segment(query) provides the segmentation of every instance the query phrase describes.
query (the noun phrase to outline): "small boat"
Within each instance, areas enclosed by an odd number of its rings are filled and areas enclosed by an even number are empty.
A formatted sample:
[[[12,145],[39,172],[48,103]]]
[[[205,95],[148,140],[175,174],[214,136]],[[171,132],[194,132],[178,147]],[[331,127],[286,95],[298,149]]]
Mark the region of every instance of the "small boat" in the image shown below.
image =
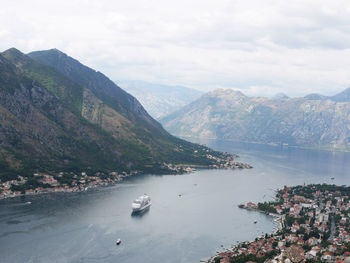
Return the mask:
[[[336,178],[332,177],[331,180],[334,180]]]
[[[255,224],[258,222],[255,220],[254,223]]]
[[[119,237],[116,241],[116,245],[120,245],[121,243],[121,239]]]
[[[31,202],[29,201],[24,204],[28,205],[32,203]]]

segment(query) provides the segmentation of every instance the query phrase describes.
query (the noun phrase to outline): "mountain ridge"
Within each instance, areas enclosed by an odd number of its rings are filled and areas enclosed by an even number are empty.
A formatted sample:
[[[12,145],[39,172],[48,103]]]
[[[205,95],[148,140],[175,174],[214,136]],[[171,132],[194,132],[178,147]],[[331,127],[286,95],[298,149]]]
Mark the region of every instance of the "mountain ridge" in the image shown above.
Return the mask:
[[[153,172],[170,171],[163,168],[163,163],[209,165],[215,162],[206,157],[207,152],[219,155],[221,154],[206,147],[184,141],[171,135],[143,109],[142,105],[133,97],[118,87],[104,75],[89,68],[58,50],[50,50],[48,55],[43,51],[39,52],[41,62],[30,57],[13,48],[0,53],[0,176],[2,180],[10,179],[22,174],[29,175],[34,172],[83,171],[124,171],[137,170],[143,172]],[[43,63],[47,55],[47,64]],[[48,65],[56,61],[60,63]]]
[[[268,144],[284,144],[296,146],[305,146],[336,147],[341,148],[350,146],[350,133],[347,127],[350,126],[350,103],[330,100],[312,100],[304,97],[296,98],[284,98],[280,99],[259,97],[248,97],[241,93],[228,89],[226,90],[217,90],[206,94],[194,102],[178,111],[160,120],[164,127],[173,134],[183,137],[194,137],[240,141]]]
[[[121,87],[134,96],[140,101],[150,115],[157,119],[167,115],[177,110],[198,98],[203,92],[193,89],[181,86],[177,86],[158,84],[141,81],[125,81],[116,81]]]

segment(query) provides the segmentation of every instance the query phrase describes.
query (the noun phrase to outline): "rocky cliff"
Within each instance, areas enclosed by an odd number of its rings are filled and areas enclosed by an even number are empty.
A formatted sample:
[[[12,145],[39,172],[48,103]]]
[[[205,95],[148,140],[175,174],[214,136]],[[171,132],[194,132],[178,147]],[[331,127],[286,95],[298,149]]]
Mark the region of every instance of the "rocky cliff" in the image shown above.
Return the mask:
[[[228,90],[218,90],[205,94],[199,99],[175,113],[160,120],[166,129],[177,136],[210,138],[271,144],[285,144],[299,146],[312,146],[345,148],[350,146],[350,105],[345,95],[349,93],[348,89],[341,94],[330,97],[315,94],[300,98],[276,98],[248,97],[238,91]]]

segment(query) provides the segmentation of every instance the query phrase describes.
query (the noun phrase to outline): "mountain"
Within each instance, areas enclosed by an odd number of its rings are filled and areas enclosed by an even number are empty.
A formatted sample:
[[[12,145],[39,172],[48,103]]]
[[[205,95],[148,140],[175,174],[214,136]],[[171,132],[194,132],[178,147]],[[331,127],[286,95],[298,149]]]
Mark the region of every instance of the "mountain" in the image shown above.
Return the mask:
[[[314,93],[312,94],[306,95],[304,98],[311,100],[330,100],[338,102],[350,102],[350,88],[348,88],[343,91],[333,96],[327,96],[319,94]]]
[[[285,144],[299,146],[346,147],[350,147],[350,102],[338,102],[331,100],[318,100],[303,98],[289,98],[275,99],[256,97],[247,97],[243,93],[229,89],[225,90],[218,90],[208,93],[180,110],[160,120],[166,129],[177,136],[188,137],[197,137],[219,139],[269,144]]]
[[[214,162],[207,157],[208,152],[219,154],[205,147],[176,138],[165,131],[159,123],[149,116],[140,103],[132,96],[117,86],[104,75],[83,65],[76,60],[57,50],[34,52],[26,55],[13,48],[0,54],[0,180],[7,180],[23,173],[27,176],[36,171],[46,172],[73,171],[125,171],[136,170],[144,172],[158,172],[164,167],[163,163],[181,164],[186,163],[208,165]]]
[[[309,100],[326,100],[331,98],[320,94],[314,93],[311,94],[309,94],[303,97],[306,99]]]
[[[276,99],[289,98],[286,94],[282,93],[278,93],[274,95],[273,98]]]
[[[333,96],[329,97],[331,100],[339,102],[350,102],[350,88],[348,88],[343,91]]]
[[[184,87],[180,86],[174,86],[157,84],[149,83],[142,81],[117,81],[118,85],[137,98],[145,108],[150,114],[154,118],[158,119],[167,115],[177,110],[193,101],[201,96],[203,92],[197,90]]]

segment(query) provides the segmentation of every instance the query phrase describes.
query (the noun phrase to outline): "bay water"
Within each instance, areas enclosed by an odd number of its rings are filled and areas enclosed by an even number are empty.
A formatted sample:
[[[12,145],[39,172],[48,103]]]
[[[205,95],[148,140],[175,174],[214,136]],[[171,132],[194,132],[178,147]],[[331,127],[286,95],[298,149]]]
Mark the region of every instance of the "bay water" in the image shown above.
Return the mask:
[[[177,262],[197,262],[241,241],[252,240],[264,233],[271,233],[275,226],[273,218],[256,212],[243,210],[236,207],[241,203],[273,200],[275,189],[288,185],[315,183],[333,183],[339,185],[350,185],[350,153],[307,150],[219,141],[205,141],[207,145],[215,149],[239,154],[239,161],[253,165],[254,169],[232,170],[198,170],[194,173],[181,175],[145,175],[128,178],[118,185],[93,189],[80,193],[60,193],[26,197],[0,201],[0,262],[127,262]],[[152,207],[141,215],[131,216],[131,201],[144,193],[149,194],[152,200]],[[119,238],[123,242],[117,247],[115,241]]]

